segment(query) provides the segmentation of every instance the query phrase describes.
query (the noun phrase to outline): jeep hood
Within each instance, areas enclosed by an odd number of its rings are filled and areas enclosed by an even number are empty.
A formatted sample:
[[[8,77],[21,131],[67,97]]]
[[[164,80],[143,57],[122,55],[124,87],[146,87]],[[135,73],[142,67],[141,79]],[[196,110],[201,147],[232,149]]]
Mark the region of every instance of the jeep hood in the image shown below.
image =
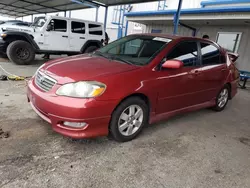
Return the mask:
[[[137,69],[140,67],[131,65],[120,62],[107,59],[103,57],[89,55],[88,53],[83,55],[73,56],[59,59],[49,62],[43,67],[41,71],[54,78],[58,81],[58,84],[62,84],[86,80],[92,80],[100,78],[105,76],[117,74]]]
[[[27,26],[19,26],[11,25],[5,24],[7,25],[0,25],[1,31],[16,31],[30,33],[34,32],[34,28]]]

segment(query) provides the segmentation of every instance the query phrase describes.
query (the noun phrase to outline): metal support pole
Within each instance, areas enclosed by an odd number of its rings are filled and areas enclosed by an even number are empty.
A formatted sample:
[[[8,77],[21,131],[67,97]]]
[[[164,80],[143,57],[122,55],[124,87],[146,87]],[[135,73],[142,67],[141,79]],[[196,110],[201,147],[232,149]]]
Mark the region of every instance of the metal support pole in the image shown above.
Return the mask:
[[[179,2],[177,12],[175,17],[174,26],[174,30],[173,34],[176,35],[178,32],[178,28],[180,15],[182,3],[182,0],[179,0]]]
[[[158,10],[160,10],[161,6],[161,2],[162,1],[158,0]]]
[[[99,11],[99,7],[96,7],[96,12],[95,21],[98,22],[98,17]]]
[[[108,7],[105,7],[105,11],[104,22],[104,28],[106,32],[107,25],[107,21],[108,11]]]
[[[122,21],[121,26],[122,28],[121,37],[123,37],[124,26],[125,16],[126,6],[124,6],[126,5],[122,6]]]
[[[66,17],[66,11],[64,11],[64,17]]]
[[[71,18],[71,11],[69,11],[69,18]]]
[[[122,33],[123,27],[121,24],[122,12],[122,5],[120,5],[118,9],[119,10],[119,14],[118,27],[118,36],[117,37],[118,39],[122,37]]]
[[[35,21],[33,19],[33,13],[31,16],[31,22]]]
[[[126,21],[125,32],[125,36],[127,36],[128,30],[128,23],[130,22]]]

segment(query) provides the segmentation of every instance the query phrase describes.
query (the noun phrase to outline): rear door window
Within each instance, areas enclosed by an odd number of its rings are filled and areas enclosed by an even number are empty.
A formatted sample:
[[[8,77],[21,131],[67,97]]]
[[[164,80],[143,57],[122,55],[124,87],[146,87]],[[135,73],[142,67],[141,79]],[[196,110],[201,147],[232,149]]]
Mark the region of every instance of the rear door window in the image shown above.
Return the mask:
[[[71,24],[71,32],[74,33],[81,34],[85,34],[85,30],[86,32],[85,27],[85,23],[81,22],[72,21]]]
[[[201,44],[201,48],[202,62],[203,65],[212,65],[221,64],[220,56],[220,52],[219,48],[218,48],[215,46],[211,44],[202,42],[199,44]]]
[[[103,35],[102,25],[94,24],[89,24],[89,34],[92,35]]]

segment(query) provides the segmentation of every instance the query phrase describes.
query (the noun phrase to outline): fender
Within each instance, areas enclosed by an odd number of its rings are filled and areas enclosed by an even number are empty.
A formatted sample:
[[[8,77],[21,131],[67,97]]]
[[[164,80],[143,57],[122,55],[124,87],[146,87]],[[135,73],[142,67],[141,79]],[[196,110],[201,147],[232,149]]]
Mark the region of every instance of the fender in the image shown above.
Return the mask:
[[[10,42],[17,40],[22,40],[26,41],[32,45],[35,50],[39,50],[39,46],[37,44],[34,40],[32,35],[29,34],[24,32],[14,31],[7,31],[3,33],[7,34],[3,39],[4,41],[9,43]]]
[[[80,52],[84,52],[89,46],[91,43],[97,44],[95,45],[99,47],[99,48],[103,46],[102,42],[97,40],[88,40],[82,47],[80,51]]]

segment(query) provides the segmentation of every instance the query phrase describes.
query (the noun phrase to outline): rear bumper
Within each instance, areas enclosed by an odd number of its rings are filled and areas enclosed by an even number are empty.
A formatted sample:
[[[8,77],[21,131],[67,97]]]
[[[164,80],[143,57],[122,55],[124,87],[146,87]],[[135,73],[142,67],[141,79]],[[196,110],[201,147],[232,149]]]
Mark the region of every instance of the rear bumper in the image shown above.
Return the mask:
[[[53,130],[63,135],[73,138],[88,138],[108,135],[108,129],[111,116],[112,112],[116,105],[116,101],[99,101],[92,99],[79,99],[66,97],[56,96],[53,91],[46,93],[38,89],[31,79],[28,86],[27,96],[31,106],[36,113],[43,119],[52,125]],[[66,126],[62,123],[67,122],[83,122],[87,124],[82,128],[75,128]]]
[[[234,80],[236,81],[231,82],[231,96],[230,97],[231,99],[236,96],[236,95],[238,91],[238,80]]]

